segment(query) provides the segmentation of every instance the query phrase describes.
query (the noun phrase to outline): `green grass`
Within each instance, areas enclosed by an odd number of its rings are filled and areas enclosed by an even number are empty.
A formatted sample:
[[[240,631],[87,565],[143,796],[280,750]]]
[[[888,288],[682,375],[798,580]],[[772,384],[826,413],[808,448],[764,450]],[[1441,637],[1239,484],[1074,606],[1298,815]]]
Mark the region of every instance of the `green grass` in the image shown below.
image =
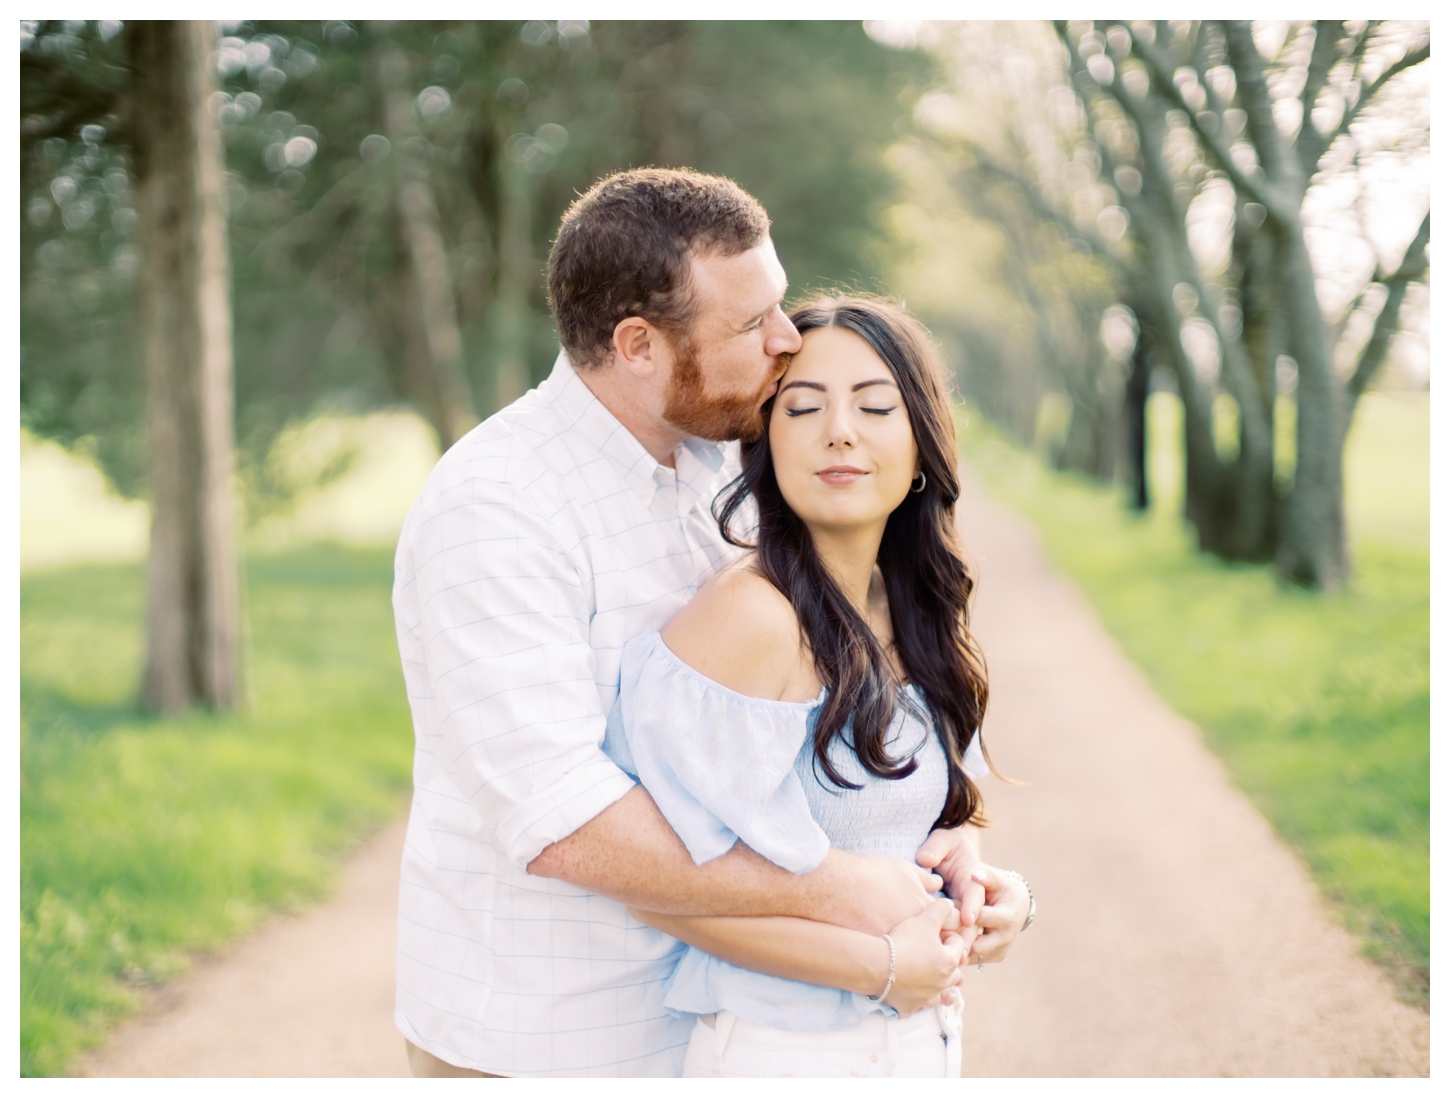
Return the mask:
[[[412,734],[394,638],[390,602],[391,554],[387,551],[317,547],[251,561],[248,570],[252,702],[243,714],[160,720],[138,714],[133,700],[142,658],[143,584],[140,564],[78,566],[22,576],[21,583],[21,1042],[23,1075],[60,1075],[76,1051],[96,1041],[138,998],[134,989],[184,969],[188,953],[215,947],[250,929],[269,911],[293,909],[325,894],[343,855],[361,836],[398,812],[410,780]]]
[[[1429,625],[1428,402],[1385,396],[1366,401],[1347,452],[1348,509],[1356,571],[1348,591],[1326,596],[1277,586],[1268,567],[1228,565],[1198,552],[1177,511],[1181,494],[1176,448],[1181,412],[1175,398],[1159,395],[1152,406],[1152,481],[1157,501],[1149,515],[1134,517],[1123,507],[1119,491],[1049,470],[1034,453],[1015,446],[974,413],[961,432],[964,450],[995,494],[1034,520],[1056,565],[1078,582],[1108,629],[1171,705],[1197,723],[1236,781],[1304,860],[1323,890],[1365,944],[1366,952],[1391,970],[1406,997],[1427,1005],[1429,970]]]

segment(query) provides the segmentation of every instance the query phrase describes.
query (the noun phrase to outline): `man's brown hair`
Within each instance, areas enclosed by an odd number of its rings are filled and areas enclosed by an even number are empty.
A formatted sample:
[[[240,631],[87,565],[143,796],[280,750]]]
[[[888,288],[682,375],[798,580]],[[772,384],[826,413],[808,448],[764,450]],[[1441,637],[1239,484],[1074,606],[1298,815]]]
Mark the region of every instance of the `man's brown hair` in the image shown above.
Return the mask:
[[[769,231],[769,219],[760,204],[730,179],[690,171],[652,168],[621,172],[603,179],[573,203],[564,216],[548,259],[548,297],[563,347],[577,369],[598,368],[609,358],[615,327],[628,316],[640,316],[675,337],[687,334],[697,306],[690,285],[690,257],[710,253],[731,257],[757,246]]]

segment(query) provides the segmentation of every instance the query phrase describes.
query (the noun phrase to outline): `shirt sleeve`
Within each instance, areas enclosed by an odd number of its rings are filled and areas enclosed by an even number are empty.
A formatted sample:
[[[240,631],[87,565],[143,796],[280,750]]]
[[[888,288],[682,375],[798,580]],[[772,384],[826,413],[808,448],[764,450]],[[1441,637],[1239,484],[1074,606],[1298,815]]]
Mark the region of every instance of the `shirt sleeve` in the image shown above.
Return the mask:
[[[635,772],[698,865],[726,853],[739,839],[762,856],[788,870],[802,874],[816,868],[829,850],[830,841],[813,817],[794,764],[813,722],[815,703],[784,703],[750,698],[722,687],[677,660],[656,633],[627,642],[623,651],[619,700],[610,718],[609,748],[614,758]]]
[[[605,728],[588,631],[589,609],[582,573],[561,542],[556,524],[540,512],[539,494],[487,479],[469,478],[440,490],[410,527],[416,621],[409,624],[426,665],[424,679],[432,692],[431,718],[418,734],[431,736],[434,755],[497,838],[509,861],[524,869],[546,847],[572,833],[626,793],[636,784],[600,750]]]

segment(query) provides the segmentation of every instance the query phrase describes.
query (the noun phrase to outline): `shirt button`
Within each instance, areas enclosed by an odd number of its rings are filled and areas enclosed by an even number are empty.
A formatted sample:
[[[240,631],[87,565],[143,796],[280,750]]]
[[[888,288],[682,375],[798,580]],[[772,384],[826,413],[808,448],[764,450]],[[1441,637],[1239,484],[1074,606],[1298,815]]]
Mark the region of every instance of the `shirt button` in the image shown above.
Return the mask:
[[[872,1053],[869,1060],[873,1063],[878,1063],[878,1056],[876,1053]]]
[[[643,502],[648,502],[649,498],[649,493],[645,491],[640,491],[638,494],[638,498]]]

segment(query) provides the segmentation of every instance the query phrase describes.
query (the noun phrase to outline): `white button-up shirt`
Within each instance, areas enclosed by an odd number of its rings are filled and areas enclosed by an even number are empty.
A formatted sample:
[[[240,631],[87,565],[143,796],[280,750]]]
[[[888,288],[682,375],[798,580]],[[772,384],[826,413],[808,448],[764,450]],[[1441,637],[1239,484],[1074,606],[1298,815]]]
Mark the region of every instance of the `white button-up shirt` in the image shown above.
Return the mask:
[[[398,639],[415,732],[414,793],[401,875],[395,1023],[408,1039],[451,1064],[504,1075],[679,1075],[692,1024],[665,1012],[662,987],[683,946],[628,916],[622,905],[559,880],[530,876],[525,868],[545,847],[569,835],[628,792],[634,782],[600,751],[607,719],[618,691],[621,646],[632,637],[663,628],[706,579],[738,553],[721,539],[709,505],[739,468],[735,448],[692,438],[676,449],[674,470],[658,463],[585,386],[561,352],[549,379],[461,439],[440,459],[405,521],[396,556],[393,598]]]

